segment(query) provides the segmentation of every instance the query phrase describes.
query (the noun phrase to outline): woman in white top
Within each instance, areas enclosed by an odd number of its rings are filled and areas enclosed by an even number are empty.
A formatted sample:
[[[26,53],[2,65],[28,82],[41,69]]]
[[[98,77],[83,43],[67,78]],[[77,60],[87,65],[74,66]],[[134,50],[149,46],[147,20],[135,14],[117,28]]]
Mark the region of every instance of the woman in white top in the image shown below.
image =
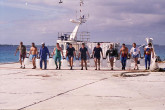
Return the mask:
[[[130,51],[130,54],[133,56],[135,63],[134,71],[137,67],[137,71],[139,69],[138,66],[137,61],[138,63],[139,54],[141,58],[140,50],[137,46],[136,48],[136,43],[133,43],[132,46],[133,46]]]

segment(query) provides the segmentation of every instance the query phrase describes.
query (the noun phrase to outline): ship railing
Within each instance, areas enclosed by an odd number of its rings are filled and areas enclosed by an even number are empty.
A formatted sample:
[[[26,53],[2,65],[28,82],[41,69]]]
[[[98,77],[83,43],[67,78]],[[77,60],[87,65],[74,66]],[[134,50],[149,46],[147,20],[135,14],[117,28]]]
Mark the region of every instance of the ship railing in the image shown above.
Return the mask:
[[[88,32],[82,31],[84,32],[79,32],[76,34],[76,38],[73,40],[84,42],[90,42],[90,32]],[[74,33],[72,32],[59,32],[58,35],[58,40],[65,41],[71,40],[70,39],[70,37],[71,33]]]

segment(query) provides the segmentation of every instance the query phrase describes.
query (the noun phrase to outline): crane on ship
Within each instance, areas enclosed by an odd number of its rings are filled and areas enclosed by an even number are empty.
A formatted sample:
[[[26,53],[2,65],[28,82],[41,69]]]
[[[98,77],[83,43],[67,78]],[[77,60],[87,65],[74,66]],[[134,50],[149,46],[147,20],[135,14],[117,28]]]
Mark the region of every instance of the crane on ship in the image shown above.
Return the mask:
[[[59,1],[59,5],[60,4],[64,2],[61,0]]]
[[[89,19],[89,15],[90,14],[86,15],[82,12],[84,11],[83,8],[84,4],[84,0],[80,0],[79,3],[80,8],[79,11],[76,11],[76,19],[70,19],[70,23],[71,22],[75,24],[76,24],[76,25],[72,32],[69,36],[68,38],[67,34],[65,34],[61,33],[64,34],[58,37],[59,38],[73,41],[76,40],[77,40],[77,35],[80,25],[81,25],[87,22],[88,17]],[[79,17],[77,17],[78,14]]]

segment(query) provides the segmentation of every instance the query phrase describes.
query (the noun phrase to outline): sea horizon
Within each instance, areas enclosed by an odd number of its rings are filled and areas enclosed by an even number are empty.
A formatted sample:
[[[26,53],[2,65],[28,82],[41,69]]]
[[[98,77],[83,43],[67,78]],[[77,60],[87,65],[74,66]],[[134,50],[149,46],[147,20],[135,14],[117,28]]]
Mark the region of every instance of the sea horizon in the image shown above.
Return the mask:
[[[0,46],[18,46],[20,44],[0,44]],[[154,46],[165,46],[165,44],[154,44]],[[31,44],[23,44],[27,46],[31,46]],[[36,44],[36,46],[41,46],[41,44]],[[54,45],[48,45],[48,44],[45,46],[56,46]],[[125,45],[129,45],[129,46],[133,44],[127,44]],[[137,44],[139,46],[144,44]],[[103,43],[101,42],[100,42],[98,43]],[[121,42],[120,45],[122,44]],[[146,44],[145,43],[145,45],[146,45]]]
[[[15,53],[17,46],[18,48],[18,45],[4,44],[0,44],[0,63],[9,63],[18,62],[19,58],[19,55],[18,52],[16,56],[14,56],[14,52]],[[155,43],[154,48],[157,56],[159,56],[162,61],[165,61],[165,50],[164,52],[165,45],[156,45]],[[55,46],[56,45],[46,45],[51,53],[52,53]],[[128,46],[129,52],[130,50],[132,46],[133,45],[128,44],[130,45],[126,44],[127,48]],[[31,46],[32,45],[24,45],[27,47],[27,51],[29,51]],[[39,50],[41,46],[42,45],[36,45],[36,46],[38,49]],[[143,56],[143,48],[140,48],[142,56]],[[139,46],[141,45],[136,45]]]

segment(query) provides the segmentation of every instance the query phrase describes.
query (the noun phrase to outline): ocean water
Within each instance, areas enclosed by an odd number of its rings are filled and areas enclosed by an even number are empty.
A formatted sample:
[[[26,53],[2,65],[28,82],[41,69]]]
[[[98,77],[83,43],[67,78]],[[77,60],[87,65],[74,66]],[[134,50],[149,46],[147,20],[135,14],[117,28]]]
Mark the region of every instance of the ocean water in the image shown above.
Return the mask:
[[[7,63],[14,62],[18,62],[19,58],[19,51],[16,56],[14,55],[17,47],[17,45],[0,45],[0,63]],[[155,51],[158,57],[159,55],[161,59],[161,60],[165,60],[165,45],[155,45],[155,47],[154,45]],[[49,51],[52,52],[53,52],[54,46],[48,46]],[[31,50],[30,49],[30,46],[25,46],[27,47],[27,51]],[[127,46],[129,49],[130,51],[131,45],[127,45]],[[37,46],[38,50],[39,50],[41,46]],[[141,53],[143,54],[143,49],[141,49]]]
[[[18,46],[19,45],[0,45],[0,63],[5,63],[18,62],[19,60],[19,53],[18,51],[15,57],[15,52]],[[52,53],[54,48],[54,46],[47,46],[50,52]],[[27,50],[28,51],[29,51],[31,46],[26,46]],[[38,50],[39,52],[39,50],[41,47],[42,46],[37,46]]]

